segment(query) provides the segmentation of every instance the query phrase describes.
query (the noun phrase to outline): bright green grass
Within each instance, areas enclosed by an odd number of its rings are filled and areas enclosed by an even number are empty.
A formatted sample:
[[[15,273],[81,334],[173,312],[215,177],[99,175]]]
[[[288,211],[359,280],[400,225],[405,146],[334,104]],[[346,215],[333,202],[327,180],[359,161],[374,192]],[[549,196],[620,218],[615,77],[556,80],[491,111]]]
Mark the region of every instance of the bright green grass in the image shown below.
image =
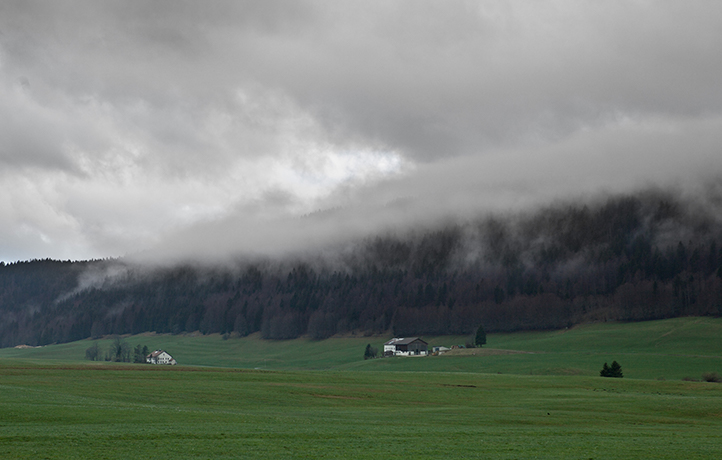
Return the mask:
[[[534,332],[511,334],[493,334],[494,346],[500,348],[522,349],[532,351],[559,352],[596,352],[603,350],[612,353],[644,353],[649,354],[673,352],[677,354],[722,356],[722,318],[696,317],[687,317],[664,320],[632,323],[600,323],[577,326],[571,329],[547,332]]]
[[[161,349],[168,351],[181,364],[188,365],[255,369],[299,369],[314,370],[330,369],[362,359],[366,344],[370,342],[382,344],[385,339],[373,338],[357,338],[329,339],[321,341],[302,339],[279,341],[260,339],[259,334],[255,334],[249,337],[224,340],[217,334],[205,335],[142,335],[125,338],[132,347],[138,344],[147,345],[150,350]],[[85,350],[93,344],[93,340],[84,340],[76,342],[49,346],[33,349],[0,349],[0,358],[12,358],[67,361],[72,362],[84,361]],[[112,343],[112,339],[97,340],[103,351]]]
[[[718,458],[722,452],[722,384],[681,381],[684,376],[700,377],[703,372],[722,372],[722,319],[682,318],[644,323],[587,325],[563,331],[489,335],[489,344],[476,355],[361,360],[366,343],[382,348],[385,338],[351,338],[323,340],[262,341],[257,337],[223,340],[217,335],[192,337],[165,335],[128,337],[128,343],[169,350],[182,364],[211,367],[124,365],[83,361],[89,340],[34,349],[0,349],[0,458],[340,458],[367,459],[446,458]],[[606,379],[597,376],[602,363],[617,360],[623,365],[625,379]],[[465,337],[425,338],[433,345],[463,344]],[[525,351],[527,353],[488,355],[489,348]],[[222,368],[279,369],[283,371],[226,369]]]
[[[626,378],[679,380],[686,377],[700,379],[703,373],[714,372],[722,375],[722,318],[678,318],[668,320],[633,323],[608,323],[578,326],[567,330],[505,334],[490,334],[484,350],[495,349],[525,351],[517,354],[487,355],[483,350],[475,356],[446,356],[422,358],[398,358],[363,361],[362,356],[367,342],[383,351],[383,343],[389,337],[370,337],[334,338],[321,341],[302,339],[283,341],[265,341],[256,335],[242,339],[234,338],[225,341],[218,335],[201,336],[167,335],[137,336],[126,338],[131,345],[143,344],[152,349],[161,348],[167,350],[183,365],[279,370],[433,371],[438,372],[507,373],[529,375],[570,375],[597,376],[604,362],[618,360]],[[34,359],[49,362],[82,362],[86,350],[93,343],[90,339],[77,342],[34,349],[0,349],[0,358]],[[424,337],[432,345],[463,344],[469,337]],[[106,349],[111,339],[98,341]]]
[[[523,351],[527,353],[499,355],[486,355],[481,352],[475,356],[444,356],[425,359],[407,358],[376,360],[372,363],[354,363],[346,367],[366,368],[371,364],[376,369],[415,371],[445,371],[547,375],[577,375],[598,376],[604,362],[611,363],[615,359],[621,364],[625,377],[631,378],[676,380],[688,377],[700,380],[704,373],[715,372],[722,376],[722,318],[677,318],[668,320],[633,323],[610,323],[586,325],[559,331],[529,332],[506,334],[490,334],[485,348]],[[456,342],[437,337],[441,344],[463,343],[463,338],[458,338]]]
[[[0,458],[87,458],[110,459],[143,458],[253,458],[446,459],[469,458],[606,458],[718,458],[722,453],[722,390],[719,384],[570,376],[532,376],[427,372],[263,371],[177,367],[102,365],[51,365],[0,359]]]

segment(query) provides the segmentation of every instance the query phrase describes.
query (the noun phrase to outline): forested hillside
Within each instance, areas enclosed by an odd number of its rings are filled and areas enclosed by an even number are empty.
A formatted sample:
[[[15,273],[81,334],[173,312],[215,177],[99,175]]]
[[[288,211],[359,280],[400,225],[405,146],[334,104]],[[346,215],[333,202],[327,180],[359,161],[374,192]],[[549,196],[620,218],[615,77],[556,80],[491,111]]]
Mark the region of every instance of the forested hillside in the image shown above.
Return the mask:
[[[488,332],[559,328],[582,322],[611,320],[634,321],[689,315],[722,315],[722,228],[714,208],[659,192],[647,192],[580,204],[559,204],[527,214],[488,216],[466,222],[377,236],[319,253],[299,255],[283,260],[239,260],[235,265],[211,268],[190,265],[156,268],[135,265],[123,260],[72,262],[41,260],[0,265],[0,345],[9,346],[23,343],[38,345],[101,336],[149,331],[179,333],[186,331],[234,333],[242,336],[258,331],[267,339],[287,339],[306,334],[319,339],[339,333],[379,333],[392,330],[395,335],[468,334],[482,323]]]

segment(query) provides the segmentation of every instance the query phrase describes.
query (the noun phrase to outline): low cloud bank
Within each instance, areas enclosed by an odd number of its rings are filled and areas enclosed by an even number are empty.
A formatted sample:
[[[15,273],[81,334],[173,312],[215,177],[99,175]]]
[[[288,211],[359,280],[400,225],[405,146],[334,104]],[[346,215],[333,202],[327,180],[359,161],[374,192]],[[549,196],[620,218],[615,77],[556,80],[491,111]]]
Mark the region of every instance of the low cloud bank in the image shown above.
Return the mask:
[[[658,188],[692,200],[700,206],[712,206],[720,198],[722,162],[717,146],[722,145],[722,119],[678,120],[660,118],[651,121],[612,125],[596,130],[590,130],[555,143],[544,143],[525,149],[499,151],[495,155],[458,157],[420,165],[400,176],[357,187],[340,187],[333,193],[316,202],[318,212],[303,215],[291,213],[269,213],[273,206],[240,209],[223,218],[192,226],[166,236],[162,244],[131,258],[141,261],[171,261],[198,260],[207,262],[231,260],[240,256],[282,256],[341,244],[384,232],[406,232],[415,228],[428,228],[448,223],[464,222],[485,215],[532,211],[559,201],[573,202],[594,200],[607,195],[636,192],[643,189]]]

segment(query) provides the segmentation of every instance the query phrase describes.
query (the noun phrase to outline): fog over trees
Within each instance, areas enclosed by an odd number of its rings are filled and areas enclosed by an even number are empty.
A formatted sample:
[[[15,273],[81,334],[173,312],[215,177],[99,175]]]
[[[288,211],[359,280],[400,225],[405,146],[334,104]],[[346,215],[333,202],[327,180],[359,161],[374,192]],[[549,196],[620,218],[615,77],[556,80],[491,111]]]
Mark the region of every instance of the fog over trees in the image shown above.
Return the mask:
[[[322,252],[270,259],[238,260],[235,264],[219,266],[185,264],[170,266],[141,266],[121,259],[82,261],[33,260],[0,265],[0,344],[4,347],[20,344],[40,345],[114,334],[135,334],[143,332],[176,333],[196,331],[244,336],[258,331],[265,339],[288,339],[306,335],[318,340],[343,333],[411,335],[470,334],[481,324],[487,332],[561,328],[592,321],[638,321],[689,315],[722,315],[722,224],[708,201],[686,199],[658,190],[575,203],[558,203],[528,213],[486,215],[467,221],[387,233],[330,248]]]

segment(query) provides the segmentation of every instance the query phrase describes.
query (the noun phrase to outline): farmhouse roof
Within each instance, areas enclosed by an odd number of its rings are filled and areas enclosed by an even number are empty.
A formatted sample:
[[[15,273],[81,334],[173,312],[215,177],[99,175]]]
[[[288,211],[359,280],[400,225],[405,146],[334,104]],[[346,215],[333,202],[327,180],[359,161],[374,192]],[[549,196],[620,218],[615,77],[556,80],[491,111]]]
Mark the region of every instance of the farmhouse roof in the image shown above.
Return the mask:
[[[429,344],[418,337],[410,337],[408,338],[394,338],[385,343],[385,345],[406,345],[418,340],[418,341],[423,342],[423,343],[428,345]]]
[[[155,351],[151,353],[146,357],[150,358],[154,358],[158,356],[164,352],[163,350],[155,350]]]

